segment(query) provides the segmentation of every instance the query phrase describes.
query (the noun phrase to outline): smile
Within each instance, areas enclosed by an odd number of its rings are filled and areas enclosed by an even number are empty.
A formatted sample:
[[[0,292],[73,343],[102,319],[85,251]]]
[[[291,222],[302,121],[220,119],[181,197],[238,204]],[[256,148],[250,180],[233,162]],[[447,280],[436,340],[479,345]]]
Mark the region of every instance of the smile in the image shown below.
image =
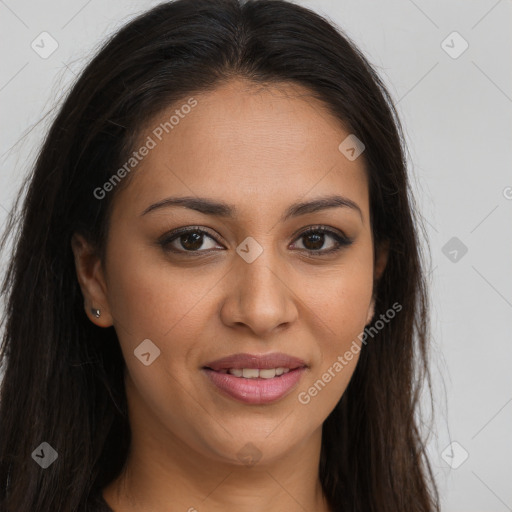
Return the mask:
[[[242,377],[248,379],[262,378],[263,379],[269,379],[288,373],[290,370],[290,368],[279,367],[277,368],[262,369],[252,368],[237,368],[223,369],[219,370],[219,373],[228,373],[237,377]]]
[[[237,376],[227,371],[217,371],[206,368],[201,369],[207,377],[209,382],[219,391],[224,395],[243,403],[255,405],[261,405],[276,402],[290,393],[298,384],[306,369],[304,366],[293,370],[280,368],[272,369],[234,369],[230,370],[245,373],[249,372],[249,376]],[[277,370],[283,370],[282,375],[277,375]]]

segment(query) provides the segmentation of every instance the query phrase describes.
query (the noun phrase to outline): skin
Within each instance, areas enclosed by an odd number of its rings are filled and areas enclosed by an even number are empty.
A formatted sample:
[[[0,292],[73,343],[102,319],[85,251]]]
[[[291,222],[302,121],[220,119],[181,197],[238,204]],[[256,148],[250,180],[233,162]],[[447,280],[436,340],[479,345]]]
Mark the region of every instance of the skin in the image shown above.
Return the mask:
[[[132,450],[124,472],[103,491],[104,499],[117,512],[146,511],[270,512],[329,511],[318,477],[322,425],[344,392],[358,362],[358,353],[306,406],[298,401],[299,393],[307,390],[347,351],[373,317],[373,281],[381,275],[388,255],[383,249],[373,260],[373,240],[369,220],[369,197],[363,157],[350,162],[337,148],[350,132],[301,86],[285,84],[264,88],[236,78],[207,94],[194,95],[199,104],[141,161],[127,187],[115,197],[104,266],[81,235],[74,235],[72,242],[78,278],[90,320],[100,327],[115,327],[127,366],[125,381],[132,432]],[[309,365],[298,386],[283,399],[267,405],[249,405],[225,396],[199,370],[208,362],[238,352],[258,353],[283,352],[303,359]],[[140,216],[148,206],[170,196],[199,196],[227,202],[240,211],[234,218],[219,218],[182,207],[161,208]],[[169,246],[182,251],[182,256],[160,247],[157,240],[168,231],[184,226],[198,226],[209,231],[198,251],[215,250],[209,255],[191,256],[179,236]],[[337,193],[355,202],[362,212],[346,207],[332,208],[281,221],[282,214],[290,204]],[[352,244],[326,256],[320,253],[336,246],[336,240],[326,233],[323,244],[300,234],[315,224],[333,228],[353,239]],[[135,348],[149,338],[162,352],[148,367],[133,355]],[[249,264],[234,250],[250,235],[264,250],[256,260]],[[259,459],[253,466],[241,460],[236,454],[250,442]],[[167,120],[178,106],[174,105],[151,122],[141,141],[161,122]],[[100,319],[91,314],[90,307],[101,309]],[[306,248],[317,250],[317,256],[307,256]]]

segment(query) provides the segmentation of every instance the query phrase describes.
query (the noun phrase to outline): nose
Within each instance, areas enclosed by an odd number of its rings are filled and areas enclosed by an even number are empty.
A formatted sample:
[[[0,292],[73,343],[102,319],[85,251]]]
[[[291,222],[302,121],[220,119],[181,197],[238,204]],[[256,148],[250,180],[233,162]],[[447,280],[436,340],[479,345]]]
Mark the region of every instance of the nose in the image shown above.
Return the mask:
[[[257,337],[264,338],[273,334],[276,330],[285,328],[293,323],[298,317],[297,300],[289,274],[278,263],[276,258],[270,256],[270,250],[265,250],[253,263],[248,263],[237,256],[232,270],[226,277],[228,281],[226,296],[221,309],[221,318],[224,324],[232,328],[250,330]]]

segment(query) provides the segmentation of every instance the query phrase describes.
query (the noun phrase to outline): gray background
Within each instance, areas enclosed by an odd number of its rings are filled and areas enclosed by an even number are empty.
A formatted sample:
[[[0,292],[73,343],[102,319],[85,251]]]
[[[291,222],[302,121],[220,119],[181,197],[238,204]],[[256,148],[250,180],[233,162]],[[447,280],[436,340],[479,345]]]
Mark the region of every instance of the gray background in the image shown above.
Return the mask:
[[[364,0],[297,1],[325,15],[351,36],[382,75],[394,98],[405,127],[409,147],[412,178],[429,238],[431,257],[430,275],[433,316],[432,367],[436,408],[429,449],[446,512],[500,512],[512,509],[512,373],[509,368],[512,360],[512,274],[510,270],[512,251],[512,159],[511,0],[446,1],[394,0],[383,2]],[[0,73],[0,102],[2,110],[0,149],[0,224],[4,223],[23,174],[27,172],[62,95],[103,39],[135,15],[160,2],[87,0],[33,2],[17,0],[0,1],[0,30],[2,62]],[[56,51],[44,60],[30,45],[45,30],[59,43]],[[469,47],[459,56],[466,40]],[[446,449],[455,440],[459,445]],[[451,35],[455,30],[461,37]]]

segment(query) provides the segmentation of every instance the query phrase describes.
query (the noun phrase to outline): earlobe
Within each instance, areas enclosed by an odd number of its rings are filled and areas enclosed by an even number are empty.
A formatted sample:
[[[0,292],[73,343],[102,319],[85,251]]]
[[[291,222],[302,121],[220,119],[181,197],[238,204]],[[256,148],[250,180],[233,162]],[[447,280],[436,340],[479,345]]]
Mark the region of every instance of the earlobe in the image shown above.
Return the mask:
[[[373,319],[373,318],[375,311],[375,299],[373,295],[372,298],[369,309],[368,308],[368,313],[365,326],[366,325],[368,325]]]
[[[377,251],[377,255],[375,264],[374,275],[374,280],[377,281],[380,279],[386,267],[388,262],[389,252],[389,246],[390,248],[389,240],[385,240],[380,243]]]
[[[71,240],[71,245],[75,260],[75,265],[77,277],[84,299],[84,309],[89,319],[96,325],[103,327],[110,327],[112,324],[112,318],[109,312],[106,288],[100,261],[96,253],[82,235],[74,233]]]
[[[380,243],[378,247],[374,270],[374,277],[373,292],[371,301],[367,316],[366,325],[368,325],[373,319],[375,312],[375,298],[376,288],[377,284],[381,277],[387,265],[389,253],[389,240],[385,240]]]

